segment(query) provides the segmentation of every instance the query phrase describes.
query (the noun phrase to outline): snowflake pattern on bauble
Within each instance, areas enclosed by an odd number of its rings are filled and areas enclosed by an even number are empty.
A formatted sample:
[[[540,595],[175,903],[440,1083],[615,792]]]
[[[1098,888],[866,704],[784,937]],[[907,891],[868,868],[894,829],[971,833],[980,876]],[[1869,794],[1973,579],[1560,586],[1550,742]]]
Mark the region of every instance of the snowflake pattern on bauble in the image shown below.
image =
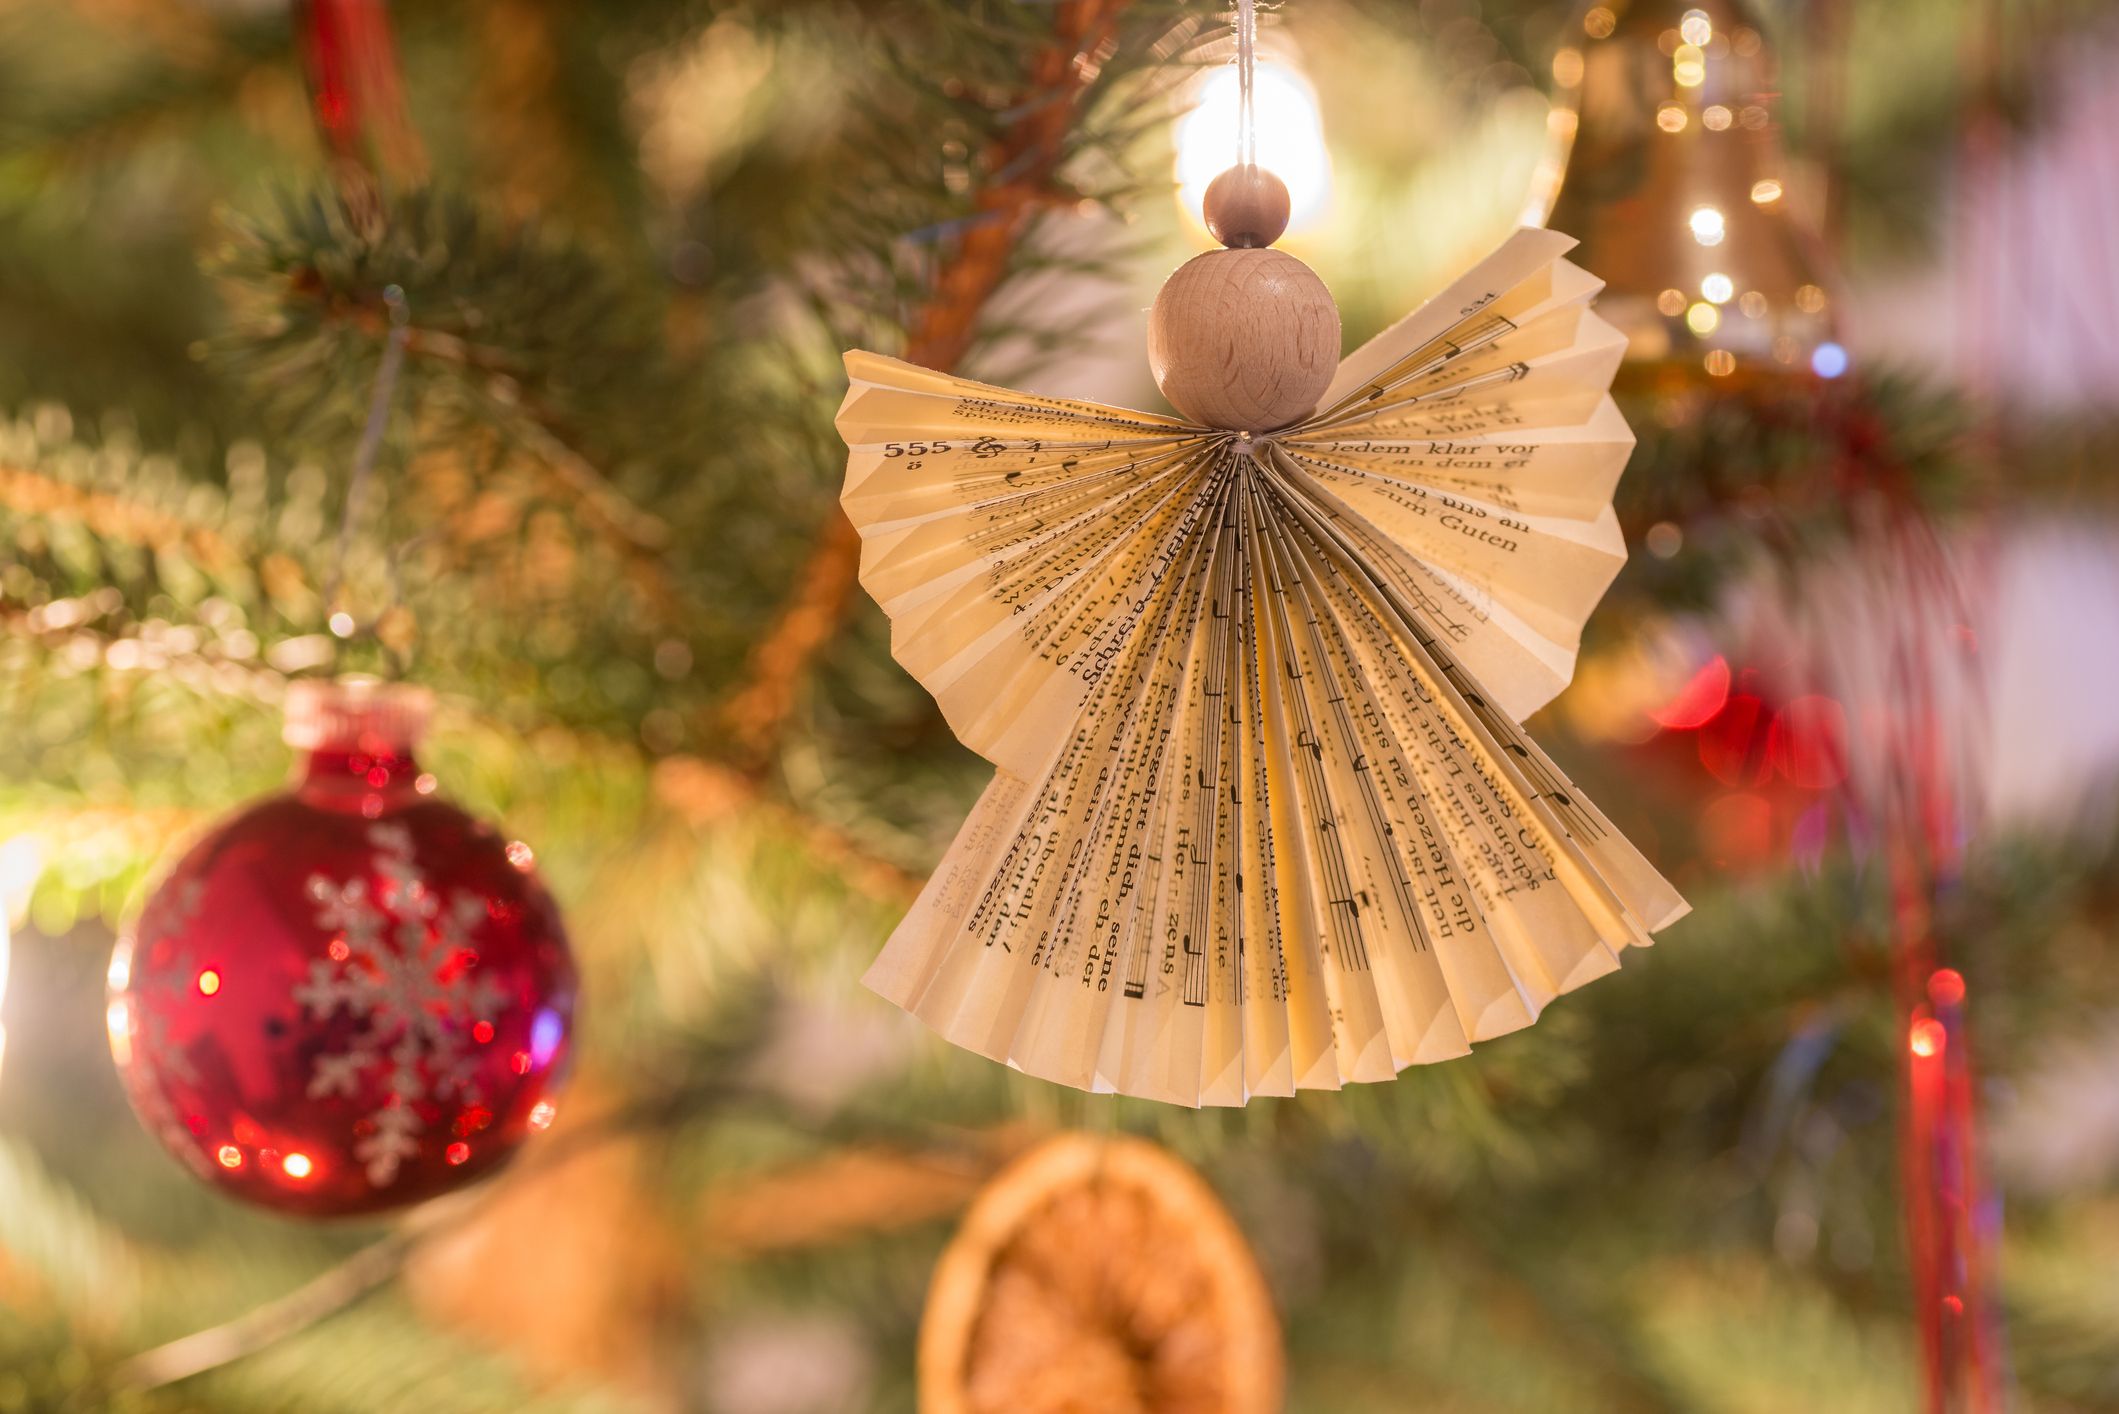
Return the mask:
[[[475,1080],[473,1027],[491,1020],[505,998],[505,990],[479,969],[471,931],[487,917],[484,901],[473,893],[439,891],[419,872],[411,832],[400,824],[376,823],[368,831],[382,879],[373,891],[364,877],[338,882],[314,873],[305,884],[319,927],[332,934],[327,957],[314,960],[293,998],[321,1022],[341,1010],[359,1023],[345,1049],[317,1056],[306,1093],[313,1099],[355,1095],[368,1075],[381,1075],[390,1092],[381,1106],[365,1118],[372,1129],[354,1147],[372,1185],[388,1186],[402,1163],[419,1152],[422,1104],[450,1100],[468,1106],[484,1103]]]

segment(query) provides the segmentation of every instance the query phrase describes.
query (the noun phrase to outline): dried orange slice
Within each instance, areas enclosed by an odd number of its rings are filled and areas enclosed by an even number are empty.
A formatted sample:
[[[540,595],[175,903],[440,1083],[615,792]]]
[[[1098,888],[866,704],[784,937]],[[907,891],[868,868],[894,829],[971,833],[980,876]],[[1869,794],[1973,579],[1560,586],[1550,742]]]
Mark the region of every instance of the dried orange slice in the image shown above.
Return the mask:
[[[975,1201],[934,1271],[920,1336],[919,1381],[923,1414],[1273,1414],[1281,1408],[1284,1371],[1280,1334],[1262,1275],[1242,1234],[1209,1186],[1184,1162],[1143,1140],[1066,1134],[1041,1144],[998,1175]]]

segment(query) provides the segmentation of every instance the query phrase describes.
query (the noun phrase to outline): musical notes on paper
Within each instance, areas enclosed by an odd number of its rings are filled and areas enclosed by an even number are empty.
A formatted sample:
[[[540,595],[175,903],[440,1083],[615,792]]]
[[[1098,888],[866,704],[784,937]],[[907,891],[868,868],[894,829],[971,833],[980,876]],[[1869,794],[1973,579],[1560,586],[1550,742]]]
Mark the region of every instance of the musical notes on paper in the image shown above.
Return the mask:
[[[998,767],[992,783],[869,975],[869,984],[959,1044],[1052,1081],[1199,1106],[1380,1078],[1531,1023],[1554,996],[1602,974],[1686,909],[1681,899],[1515,725],[1569,681],[1582,624],[1625,558],[1610,496],[1634,440],[1607,393],[1624,341],[1588,309],[1598,282],[1561,259],[1571,240],[1524,230],[1434,300],[1348,358],[1315,413],[1263,436],[980,385],[870,354],[847,355],[851,387],[838,421],[850,451],[843,505],[863,537],[862,581],[890,617],[894,654],[934,695],[954,731]]]

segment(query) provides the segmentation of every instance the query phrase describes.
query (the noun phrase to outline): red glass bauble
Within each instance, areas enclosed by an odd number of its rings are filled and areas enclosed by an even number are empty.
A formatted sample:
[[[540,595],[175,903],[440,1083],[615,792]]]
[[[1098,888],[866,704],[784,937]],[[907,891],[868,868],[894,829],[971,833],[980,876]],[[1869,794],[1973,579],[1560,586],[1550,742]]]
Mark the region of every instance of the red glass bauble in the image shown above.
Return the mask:
[[[555,904],[536,878],[532,852],[439,798],[412,755],[427,714],[427,694],[404,686],[352,679],[291,685],[287,739],[307,753],[291,790],[240,810],[192,848],[159,886],[112,959],[109,1021],[113,1052],[137,1114],[179,1159],[229,1193],[281,1211],[319,1217],[395,1208],[456,1188],[503,1163],[528,1135],[551,1124],[550,1092],[568,1057],[577,980]]]

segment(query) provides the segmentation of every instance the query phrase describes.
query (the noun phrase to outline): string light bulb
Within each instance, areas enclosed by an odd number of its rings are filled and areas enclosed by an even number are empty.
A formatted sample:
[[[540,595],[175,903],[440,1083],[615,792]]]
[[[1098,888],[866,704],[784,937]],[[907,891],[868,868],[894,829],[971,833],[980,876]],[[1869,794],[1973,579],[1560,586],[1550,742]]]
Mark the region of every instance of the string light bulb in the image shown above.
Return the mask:
[[[1326,211],[1331,191],[1331,167],[1314,87],[1298,71],[1283,63],[1262,60],[1256,65],[1254,95],[1257,164],[1281,179],[1289,191],[1289,233],[1316,223]],[[1207,74],[1198,90],[1196,104],[1176,128],[1176,172],[1181,206],[1191,220],[1204,229],[1202,210],[1207,185],[1230,166],[1237,149],[1240,120],[1240,79],[1232,66]]]
[[[1851,372],[1853,359],[1835,339],[1825,288],[1814,266],[1819,244],[1803,224],[1799,190],[1790,190],[1774,109],[1781,86],[1750,0],[1614,0],[1596,9],[1566,46],[1574,57],[1555,70],[1554,106],[1530,217],[1580,239],[1574,260],[1605,280],[1598,313],[1628,336],[1620,386],[1664,397],[1662,413],[1682,418],[1722,381],[1831,379]],[[1686,295],[1682,304],[1666,298],[1673,287]]]

